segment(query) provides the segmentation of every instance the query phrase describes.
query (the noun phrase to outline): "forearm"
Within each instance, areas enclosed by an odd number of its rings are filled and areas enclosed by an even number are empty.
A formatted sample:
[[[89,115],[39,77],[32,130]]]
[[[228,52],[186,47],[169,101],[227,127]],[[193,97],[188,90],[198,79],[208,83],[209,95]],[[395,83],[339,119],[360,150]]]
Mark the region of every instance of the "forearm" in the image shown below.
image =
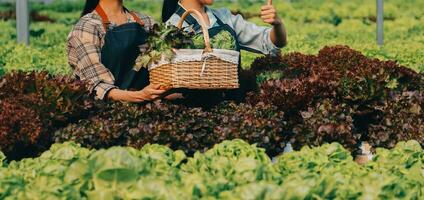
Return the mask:
[[[107,94],[107,98],[108,100],[119,101],[129,101],[129,95],[128,91],[117,89],[111,89]]]
[[[285,27],[283,23],[279,18],[276,23],[273,26],[273,28],[270,35],[271,39],[271,40],[274,44],[276,46],[280,48],[281,48],[287,45],[287,36]]]
[[[108,99],[115,101],[130,102],[139,103],[144,102],[148,100],[146,96],[140,92],[129,91],[125,90],[117,89],[113,89],[108,92]]]
[[[108,99],[115,101],[120,101],[138,103],[155,100],[161,97],[161,95],[167,90],[161,90],[159,89],[160,85],[156,85],[150,84],[150,85],[139,91],[130,91],[118,89],[113,89],[109,91],[107,95]]]

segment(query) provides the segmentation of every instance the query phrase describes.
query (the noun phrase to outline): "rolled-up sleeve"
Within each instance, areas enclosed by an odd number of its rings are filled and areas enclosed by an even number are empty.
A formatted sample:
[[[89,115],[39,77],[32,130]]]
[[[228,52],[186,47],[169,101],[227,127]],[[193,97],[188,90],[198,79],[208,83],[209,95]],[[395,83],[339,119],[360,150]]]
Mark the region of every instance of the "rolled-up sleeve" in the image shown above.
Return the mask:
[[[251,22],[246,21],[241,15],[234,15],[227,9],[225,9],[225,16],[229,17],[228,22],[227,22],[235,31],[237,35],[241,48],[245,50],[265,54],[276,54],[280,52],[280,49],[276,46],[274,44],[271,40],[271,35],[272,28],[257,25]]]
[[[97,99],[104,99],[107,93],[113,88],[117,88],[114,84],[115,80],[112,74],[101,62],[101,38],[96,24],[86,23],[80,23],[75,26],[68,38],[68,57],[69,63],[74,69],[74,74],[80,78],[80,79],[88,82],[90,91],[95,92]]]

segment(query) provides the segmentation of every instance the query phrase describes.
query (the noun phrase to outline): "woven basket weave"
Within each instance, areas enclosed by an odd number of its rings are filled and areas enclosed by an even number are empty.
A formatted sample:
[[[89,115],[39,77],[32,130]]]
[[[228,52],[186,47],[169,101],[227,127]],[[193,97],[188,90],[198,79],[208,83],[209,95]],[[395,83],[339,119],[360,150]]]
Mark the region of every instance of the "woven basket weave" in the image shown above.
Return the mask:
[[[195,14],[200,21],[204,36],[206,48],[204,50],[194,49],[187,49],[177,50],[175,53],[175,58],[168,62],[161,62],[159,64],[149,67],[150,83],[159,84],[168,88],[208,89],[234,89],[239,88],[238,73],[239,52],[230,50],[224,50],[216,49],[212,50],[210,43],[209,35],[203,19],[200,13],[195,10],[187,10],[181,18],[177,27],[181,29],[185,18],[191,13]]]

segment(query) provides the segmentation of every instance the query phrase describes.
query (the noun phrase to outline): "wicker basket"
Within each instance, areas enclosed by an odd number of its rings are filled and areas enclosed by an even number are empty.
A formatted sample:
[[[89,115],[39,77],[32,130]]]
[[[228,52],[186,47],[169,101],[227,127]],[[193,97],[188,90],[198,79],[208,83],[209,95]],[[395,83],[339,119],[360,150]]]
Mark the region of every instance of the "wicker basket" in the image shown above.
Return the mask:
[[[230,50],[214,49],[211,48],[209,36],[205,23],[200,13],[195,10],[187,10],[181,18],[177,27],[181,29],[185,18],[191,13],[195,14],[200,21],[204,36],[206,49],[184,49],[176,50],[174,57],[171,61],[162,61],[155,65],[150,66],[149,69],[150,82],[154,84],[159,84],[167,88],[209,89],[234,89],[239,88],[238,73],[239,52]]]

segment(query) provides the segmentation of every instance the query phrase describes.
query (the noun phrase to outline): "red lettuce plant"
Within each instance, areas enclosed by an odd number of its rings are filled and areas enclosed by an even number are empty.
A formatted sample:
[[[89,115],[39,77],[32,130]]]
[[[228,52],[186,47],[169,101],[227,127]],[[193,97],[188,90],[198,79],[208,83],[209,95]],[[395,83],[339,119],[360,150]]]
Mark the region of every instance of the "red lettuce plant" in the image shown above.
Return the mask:
[[[197,151],[203,151],[210,148],[214,145],[225,140],[240,138],[253,143],[258,143],[258,146],[264,147],[274,154],[281,152],[284,147],[286,138],[282,134],[285,127],[285,123],[283,119],[283,113],[268,105],[259,105],[255,107],[245,104],[226,103],[214,108],[207,110],[199,108],[189,108],[184,106],[174,105],[167,103],[151,103],[144,105],[135,105],[115,103],[108,106],[105,111],[89,120],[70,125],[62,130],[56,132],[54,137],[57,142],[72,140],[82,144],[87,147],[100,148],[116,145],[128,145],[134,147],[139,148],[149,143],[156,143],[166,145],[174,149],[179,149],[184,150],[187,154],[192,154]]]
[[[291,140],[296,150],[305,145],[317,146],[327,142],[338,142],[353,151],[362,140],[367,140],[374,146],[391,147],[399,141],[414,139],[423,144],[423,105],[424,79],[422,75],[399,65],[395,62],[367,58],[359,52],[344,46],[325,47],[316,55],[306,55],[299,53],[292,53],[282,56],[266,56],[255,60],[250,70],[242,70],[240,75],[241,89],[237,91],[225,92],[221,91],[205,92],[191,91],[186,93],[189,98],[176,104],[164,103],[152,103],[137,105],[119,103],[97,104],[90,95],[85,84],[67,77],[53,77],[45,73],[25,73],[19,72],[5,75],[0,81],[0,112],[2,119],[12,119],[0,122],[0,149],[9,155],[33,147],[49,146],[54,132],[54,140],[60,142],[73,140],[88,147],[99,148],[117,145],[127,145],[139,148],[148,143],[157,143],[166,145],[174,149],[182,149],[191,154],[198,150],[203,151],[224,140],[239,138],[266,148],[269,154],[274,155],[282,151],[285,146],[285,142]],[[262,84],[258,85],[254,82],[264,72],[271,74],[277,72],[279,76],[264,76]],[[240,104],[230,103],[218,103],[225,99],[237,99]],[[249,90],[245,103],[243,94]]]
[[[367,139],[373,146],[381,147],[392,148],[400,141],[415,140],[424,146],[424,92],[405,92],[401,94],[394,94],[389,98],[383,101],[380,105],[376,105],[375,109],[379,110],[379,122],[375,124],[370,125],[368,132]]]
[[[339,142],[345,147],[352,151],[359,146],[358,145],[362,134],[358,134],[355,129],[353,115],[354,109],[346,104],[337,104],[333,101],[329,99],[325,99],[321,102],[316,104],[315,107],[311,107],[304,111],[301,111],[301,115],[303,119],[303,123],[294,125],[293,134],[291,141],[295,149],[299,149],[304,146],[319,146],[325,143]]]
[[[368,140],[376,146],[391,147],[398,141],[408,140],[414,138],[422,142],[422,114],[411,114],[411,107],[417,108],[418,103],[411,105],[410,101],[400,98],[401,94],[423,93],[424,81],[423,75],[399,65],[393,61],[382,61],[365,57],[360,52],[353,50],[346,46],[334,46],[332,47],[325,47],[316,55],[304,55],[300,53],[292,53],[285,55],[277,61],[266,57],[257,59],[252,67],[256,71],[268,71],[273,70],[281,72],[282,78],[266,81],[259,86],[259,92],[249,94],[247,102],[253,105],[263,103],[275,106],[286,114],[285,119],[291,127],[295,145],[298,149],[301,145],[319,145],[323,143],[336,141],[343,144],[349,149],[354,149],[361,140]],[[349,117],[337,120],[336,116],[344,116]],[[309,113],[309,117],[305,118],[305,113]]]
[[[39,141],[38,140],[41,136],[45,140],[43,133],[43,125],[39,115],[35,111],[24,106],[16,103],[15,101],[9,100],[0,100],[0,146],[2,151],[7,154],[11,152],[19,153],[20,148],[36,145]]]
[[[38,154],[34,148],[47,148],[51,140],[49,136],[53,131],[87,115],[94,105],[94,100],[90,94],[85,83],[74,80],[68,77],[54,77],[44,72],[39,73],[35,72],[28,73],[22,72],[14,72],[3,76],[0,80],[0,109],[3,119],[0,126],[2,137],[7,138],[15,138],[0,144],[0,149],[10,158],[18,158],[25,154],[32,155]],[[5,122],[10,118],[10,122]]]

